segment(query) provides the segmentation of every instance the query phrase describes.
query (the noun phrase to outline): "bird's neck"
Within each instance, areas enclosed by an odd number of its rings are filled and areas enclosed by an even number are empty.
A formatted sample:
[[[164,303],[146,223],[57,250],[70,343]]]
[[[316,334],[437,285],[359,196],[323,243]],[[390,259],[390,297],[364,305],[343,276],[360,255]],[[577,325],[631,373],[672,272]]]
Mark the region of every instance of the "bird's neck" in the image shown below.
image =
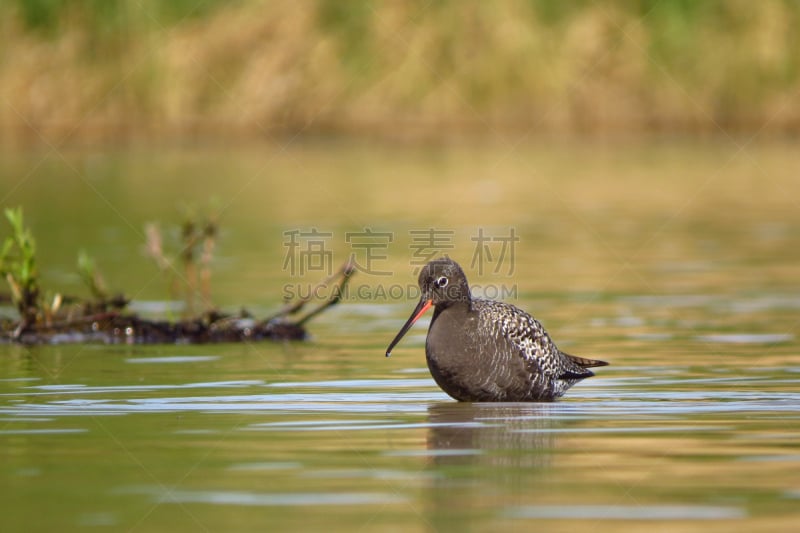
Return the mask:
[[[472,307],[471,304],[471,300],[459,300],[455,301],[443,302],[436,305],[435,304],[432,322],[436,320],[436,318],[446,311],[449,315],[466,314],[470,312]]]

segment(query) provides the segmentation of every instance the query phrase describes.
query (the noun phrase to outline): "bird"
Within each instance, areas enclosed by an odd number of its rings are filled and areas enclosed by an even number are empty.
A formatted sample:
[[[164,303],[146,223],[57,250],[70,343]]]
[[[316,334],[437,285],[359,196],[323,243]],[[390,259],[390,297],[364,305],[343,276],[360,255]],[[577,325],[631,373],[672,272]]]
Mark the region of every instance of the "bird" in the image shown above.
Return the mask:
[[[556,400],[579,381],[595,375],[589,368],[609,365],[604,361],[574,356],[560,350],[540,322],[526,312],[509,303],[472,297],[466,275],[458,264],[447,256],[428,262],[421,271],[418,280],[421,296],[418,304],[386,350],[386,357],[424,313],[434,306],[433,316],[428,330],[425,347],[427,364],[434,380],[444,392],[460,402],[547,402]]]

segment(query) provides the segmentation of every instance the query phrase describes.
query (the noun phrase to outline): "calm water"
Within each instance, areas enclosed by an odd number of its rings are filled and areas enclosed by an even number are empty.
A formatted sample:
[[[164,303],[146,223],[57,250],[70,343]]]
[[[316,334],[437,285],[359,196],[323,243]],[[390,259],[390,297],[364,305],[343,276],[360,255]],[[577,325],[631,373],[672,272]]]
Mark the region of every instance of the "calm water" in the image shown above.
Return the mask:
[[[43,281],[53,291],[85,295],[73,267],[79,247],[94,256],[109,286],[125,290],[146,313],[165,308],[170,286],[142,254],[143,223],[159,219],[173,245],[180,204],[204,205],[212,197],[221,211],[222,233],[214,261],[213,296],[216,304],[233,311],[243,305],[262,315],[278,307],[283,294],[301,292],[323,276],[308,257],[336,266],[353,251],[363,266],[344,302],[310,324],[313,339],[307,343],[203,346],[0,346],[0,507],[4,531],[97,530],[173,531],[234,530],[448,531],[549,530],[790,531],[800,519],[800,185],[795,147],[781,143],[750,144],[731,139],[700,142],[511,144],[427,148],[331,143],[224,148],[40,151],[5,153],[0,170],[4,206],[22,204],[38,240]],[[554,404],[458,404],[439,391],[425,368],[423,320],[387,360],[382,352],[413,307],[414,253],[424,253],[421,235],[434,229],[438,247],[460,261],[481,293],[498,294],[538,316],[564,350],[612,362]],[[514,242],[514,255],[501,258],[503,244]],[[290,255],[321,248],[330,255]],[[306,235],[293,250],[291,233]]]

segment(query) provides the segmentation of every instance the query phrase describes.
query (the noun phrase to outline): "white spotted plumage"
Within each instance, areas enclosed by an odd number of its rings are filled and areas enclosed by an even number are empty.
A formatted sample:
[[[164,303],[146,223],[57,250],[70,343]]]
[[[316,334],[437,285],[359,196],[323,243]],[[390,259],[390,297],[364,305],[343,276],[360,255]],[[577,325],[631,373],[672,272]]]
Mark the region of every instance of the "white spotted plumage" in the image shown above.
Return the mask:
[[[470,303],[473,310],[479,314],[478,329],[491,340],[499,336],[505,339],[513,348],[512,356],[521,357],[531,368],[531,393],[537,395],[534,389],[543,389],[545,393],[560,397],[575,383],[586,377],[592,376],[593,373],[576,363],[571,356],[560,351],[540,322],[524,311],[508,303],[482,299],[472,299]]]

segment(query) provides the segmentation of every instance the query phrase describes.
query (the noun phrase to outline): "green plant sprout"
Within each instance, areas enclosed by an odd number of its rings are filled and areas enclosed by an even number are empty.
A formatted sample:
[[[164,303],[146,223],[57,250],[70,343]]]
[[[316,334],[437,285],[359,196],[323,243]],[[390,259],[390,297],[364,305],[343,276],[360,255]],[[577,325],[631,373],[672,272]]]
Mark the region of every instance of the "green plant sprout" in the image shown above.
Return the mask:
[[[35,324],[41,312],[40,291],[35,253],[36,249],[35,241],[30,231],[24,225],[23,211],[21,207],[4,209],[4,214],[11,227],[12,234],[5,239],[0,256],[0,272],[8,284],[12,295],[12,300],[20,315],[20,323],[12,335],[15,339],[29,327]]]
[[[96,266],[95,260],[84,251],[86,250],[80,250],[78,255],[77,264],[78,273],[82,281],[88,288],[93,298],[98,301],[103,301],[108,300],[109,296],[105,283]]]
[[[145,228],[147,253],[155,262],[160,272],[170,278],[170,298],[176,299],[182,285],[187,314],[193,314],[195,294],[199,293],[204,308],[213,309],[210,284],[211,272],[210,265],[215,247],[218,233],[218,216],[213,204],[206,213],[198,213],[198,210],[186,206],[182,207],[183,221],[180,227],[180,249],[173,255],[168,255],[164,249],[162,232],[156,223],[147,224]],[[176,263],[180,263],[180,268],[176,267]]]

